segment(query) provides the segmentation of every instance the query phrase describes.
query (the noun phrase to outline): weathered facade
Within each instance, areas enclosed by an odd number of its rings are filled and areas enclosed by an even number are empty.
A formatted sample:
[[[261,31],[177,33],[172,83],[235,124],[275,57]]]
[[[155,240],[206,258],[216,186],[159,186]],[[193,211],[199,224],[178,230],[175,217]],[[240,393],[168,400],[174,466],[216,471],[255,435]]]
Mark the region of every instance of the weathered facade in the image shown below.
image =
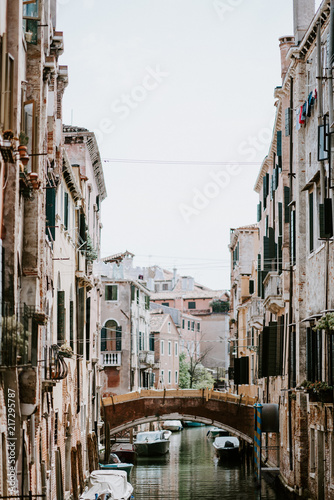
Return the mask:
[[[279,447],[279,461],[275,450],[265,450],[266,464],[279,467],[281,481],[292,491],[305,498],[334,499],[333,408],[333,346],[332,323],[334,307],[333,198],[333,158],[331,141],[334,128],[332,75],[334,55],[334,1],[324,0],[315,14],[315,1],[294,0],[294,36],[280,38],[282,86],[275,89],[276,116],[272,140],[268,155],[263,161],[255,187],[259,194],[258,217],[259,240],[254,261],[258,283],[253,289],[252,300],[257,300],[263,309],[262,320],[257,347],[258,358],[257,377],[259,402],[279,404],[280,435],[269,435],[266,444]],[[250,320],[246,318],[246,331],[250,325]],[[235,335],[236,327],[232,326],[231,335]]]
[[[105,395],[121,394],[141,388],[148,388],[153,387],[154,345],[150,336],[150,293],[142,279],[133,280],[131,270],[132,254],[127,252],[104,258],[96,267],[96,271],[101,278],[102,286],[101,321],[101,354],[100,363],[103,368],[101,379],[102,386],[101,393]]]

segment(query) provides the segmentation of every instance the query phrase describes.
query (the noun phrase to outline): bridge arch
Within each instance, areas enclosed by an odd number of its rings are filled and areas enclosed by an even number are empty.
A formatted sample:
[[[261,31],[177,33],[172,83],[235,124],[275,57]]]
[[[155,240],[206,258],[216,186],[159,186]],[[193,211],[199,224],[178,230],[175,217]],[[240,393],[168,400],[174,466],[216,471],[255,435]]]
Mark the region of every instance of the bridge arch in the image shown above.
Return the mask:
[[[252,443],[254,434],[254,410],[255,398],[244,398],[209,390],[166,390],[162,391],[150,390],[141,391],[103,399],[104,415],[105,422],[109,427],[111,435],[141,424],[170,419],[180,419],[191,420],[224,428],[247,442]]]

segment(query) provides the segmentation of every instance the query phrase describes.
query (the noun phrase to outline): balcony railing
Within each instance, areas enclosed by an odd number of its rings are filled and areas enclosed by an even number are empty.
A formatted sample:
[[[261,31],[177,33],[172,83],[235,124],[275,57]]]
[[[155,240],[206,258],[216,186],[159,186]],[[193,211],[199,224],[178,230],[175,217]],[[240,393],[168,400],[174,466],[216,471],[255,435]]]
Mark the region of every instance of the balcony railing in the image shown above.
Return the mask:
[[[121,366],[121,352],[119,351],[105,351],[101,353],[101,364],[104,366]]]
[[[4,303],[3,307],[1,345],[0,358],[0,365],[5,366],[15,366],[30,365],[37,366],[38,338],[38,324],[45,324],[46,318],[44,313],[35,308],[37,307],[24,305],[14,308],[10,303]]]
[[[248,320],[249,324],[251,327],[260,328],[263,326],[263,318],[264,312],[263,301],[261,298],[257,297],[252,297],[248,311]]]
[[[66,378],[68,373],[68,367],[57,345],[53,345],[49,347],[44,347],[44,380],[48,381],[49,380],[57,381],[62,380]]]
[[[268,273],[263,283],[264,285],[264,305],[267,309],[275,314],[279,312],[284,306],[284,302],[282,292],[282,281],[280,275],[273,273]]]
[[[140,363],[148,365],[153,365],[154,363],[154,351],[140,351],[139,354],[139,359]]]

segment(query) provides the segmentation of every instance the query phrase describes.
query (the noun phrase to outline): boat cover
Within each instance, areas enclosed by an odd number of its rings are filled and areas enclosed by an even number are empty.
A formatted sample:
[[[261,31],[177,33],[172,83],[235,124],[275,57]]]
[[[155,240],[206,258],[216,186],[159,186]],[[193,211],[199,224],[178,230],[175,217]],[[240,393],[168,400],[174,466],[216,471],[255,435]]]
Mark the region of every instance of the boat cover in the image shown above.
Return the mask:
[[[236,437],[229,436],[227,437],[217,437],[214,442],[214,447],[219,449],[226,448],[238,448],[239,446],[239,439]]]
[[[88,480],[88,485],[80,497],[80,500],[95,500],[96,494],[99,496],[103,494],[109,493],[112,500],[127,500],[131,495],[133,491],[133,487],[127,481],[127,474],[125,471],[115,470],[98,470],[91,473]]]

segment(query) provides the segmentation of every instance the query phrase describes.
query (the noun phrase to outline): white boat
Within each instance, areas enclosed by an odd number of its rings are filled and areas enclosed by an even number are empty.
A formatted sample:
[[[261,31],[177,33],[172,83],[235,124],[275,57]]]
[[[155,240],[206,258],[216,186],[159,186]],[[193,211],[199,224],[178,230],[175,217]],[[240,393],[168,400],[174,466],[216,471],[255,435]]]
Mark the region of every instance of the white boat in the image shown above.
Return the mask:
[[[163,422],[162,425],[163,428],[172,432],[175,432],[183,430],[182,422],[179,420],[167,420]]]
[[[208,430],[207,435],[208,438],[212,438],[229,436],[229,432],[223,429],[216,427],[212,427],[212,428]]]
[[[133,487],[127,480],[127,474],[125,471],[117,470],[96,470],[91,473],[88,479],[88,484],[80,497],[80,500],[129,500],[133,492]]]
[[[161,431],[155,431],[139,432],[136,437],[134,444],[137,454],[146,456],[165,455],[169,450],[169,439],[171,432],[167,430]]]
[[[213,446],[218,457],[223,458],[227,457],[229,458],[238,456],[239,452],[239,438],[231,436],[224,437],[216,437],[213,443]]]

